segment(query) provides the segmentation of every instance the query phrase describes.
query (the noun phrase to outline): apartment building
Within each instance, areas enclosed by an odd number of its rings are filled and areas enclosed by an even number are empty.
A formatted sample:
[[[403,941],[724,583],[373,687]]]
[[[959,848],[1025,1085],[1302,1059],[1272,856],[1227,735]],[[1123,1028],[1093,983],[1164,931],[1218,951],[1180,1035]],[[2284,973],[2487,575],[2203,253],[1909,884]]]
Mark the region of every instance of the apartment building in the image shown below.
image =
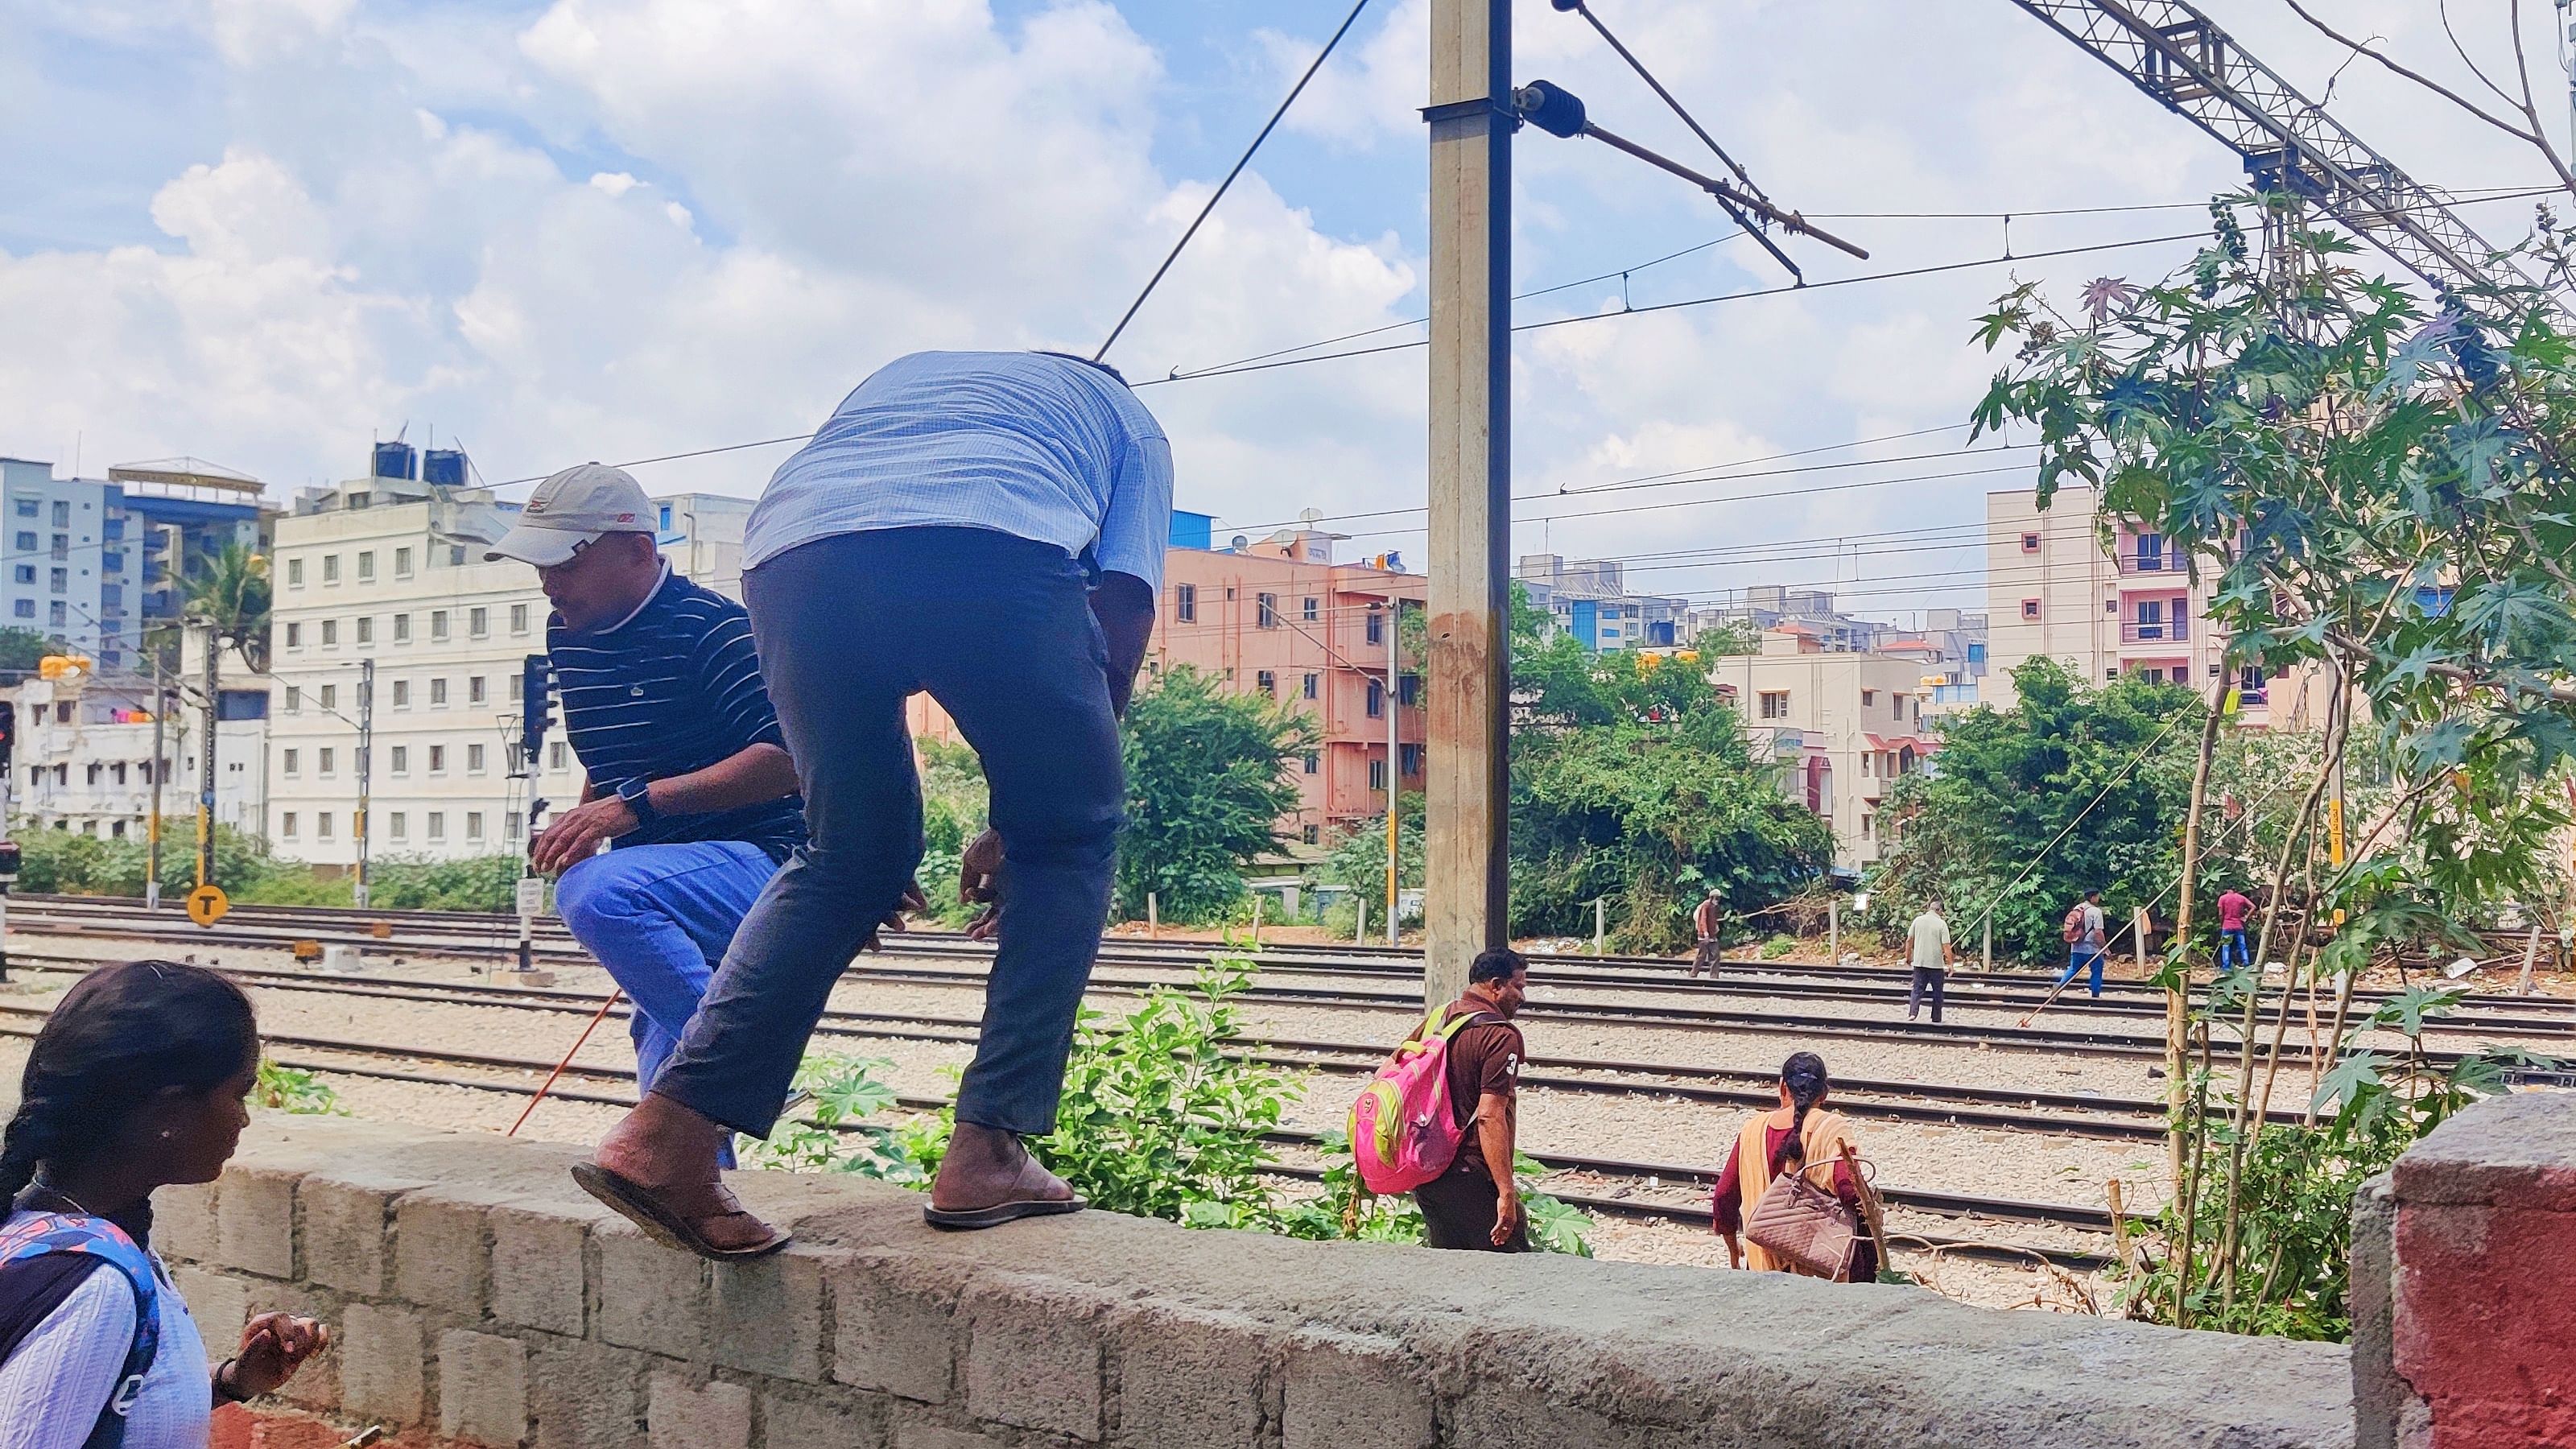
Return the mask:
[[[1911,654],[1859,653],[1832,648],[1829,636],[1805,623],[1792,621],[1764,633],[1762,653],[1713,657],[1706,661],[1713,684],[1739,708],[1757,751],[1780,762],[1788,795],[1827,821],[1834,832],[1836,868],[1851,873],[1878,860],[1891,839],[1880,809],[1890,783],[1923,767],[1939,748],[1937,736],[1925,724],[1925,661]]]
[[[355,862],[362,666],[373,664],[370,855],[456,857],[520,850],[525,842],[528,782],[512,779],[523,713],[522,670],[527,655],[544,653],[548,607],[533,570],[518,562],[483,562],[483,541],[498,534],[510,511],[483,488],[377,475],[305,493],[275,526],[271,652],[274,696],[269,741],[268,837],[277,854],[333,866]],[[665,554],[677,572],[738,597],[741,540],[750,500],[692,494],[657,500]],[[536,763],[533,790],[559,809],[579,798],[583,775],[559,728]]]
[[[1691,608],[1687,599],[1629,594],[1624,588],[1624,566],[1617,560],[1578,560],[1570,563],[1561,555],[1539,554],[1521,556],[1514,573],[1532,607],[1549,615],[1559,632],[1571,635],[1588,650],[1664,647],[1690,642],[1685,624]]]
[[[199,558],[229,542],[256,544],[263,516],[258,480],[188,458],[113,467],[108,479],[56,478],[52,463],[0,457],[0,524],[5,524],[6,570],[0,573],[0,625],[38,632],[112,673],[137,666],[144,631],[177,620],[185,603],[180,581]]]
[[[164,840],[191,849],[202,767],[203,715],[198,709],[177,708],[162,722],[157,754],[148,678],[85,675],[58,681],[28,679],[13,689],[18,735],[11,770],[11,815],[17,828],[71,831],[107,839],[146,839],[156,776],[160,777]],[[266,785],[265,724],[249,701],[230,691],[218,723],[216,820],[251,834],[261,830]]]
[[[2197,579],[2164,537],[2129,520],[2103,517],[2095,489],[2071,485],[2058,490],[2048,510],[2040,510],[2033,490],[2005,490],[1988,494],[1987,579],[1991,640],[1986,702],[2008,709],[2013,702],[2010,672],[2034,656],[2055,657],[2080,677],[2099,684],[2127,676],[2206,689],[2219,677],[2227,638],[2207,620],[2217,578],[2205,568]],[[2269,681],[2259,669],[2245,668],[2236,681],[2241,721],[2255,725],[2304,726],[2309,712],[2297,681]]]

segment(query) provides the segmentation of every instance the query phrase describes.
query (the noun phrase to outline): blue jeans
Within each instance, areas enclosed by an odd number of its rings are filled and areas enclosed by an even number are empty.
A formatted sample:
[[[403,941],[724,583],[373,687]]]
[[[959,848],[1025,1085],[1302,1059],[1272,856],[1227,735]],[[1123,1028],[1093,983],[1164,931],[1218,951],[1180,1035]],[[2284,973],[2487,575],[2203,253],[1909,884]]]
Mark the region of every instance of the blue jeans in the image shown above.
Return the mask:
[[[979,754],[991,791],[991,819],[1004,844],[1000,941],[989,977],[981,1040],[956,1097],[958,1121],[1031,1135],[1052,1131],[1076,1017],[1104,925],[1125,793],[1119,730],[1109,699],[1106,643],[1090,610],[1084,570],[1060,548],[987,529],[915,527],[830,536],[795,547],[747,572],[743,585],[765,681],[799,774],[809,838],[760,894],[655,1091],[731,1129],[766,1137],[836,980],[909,884],[922,852],[920,786],[903,706],[911,692],[928,690]]]
[[[766,852],[745,842],[636,845],[587,858],[565,871],[557,887],[557,910],[574,938],[604,966],[634,1006],[629,1028],[637,1051],[639,1087],[649,1091],[658,1080],[696,1010],[714,970],[760,892],[779,867]]]
[[[2247,930],[2239,929],[2221,931],[2217,965],[2220,970],[2242,969],[2252,964]]]
[[[2073,946],[2069,965],[2056,984],[2062,986],[2070,982],[2090,964],[2089,990],[2091,995],[2098,998],[2102,991],[2105,947],[2078,943]]]

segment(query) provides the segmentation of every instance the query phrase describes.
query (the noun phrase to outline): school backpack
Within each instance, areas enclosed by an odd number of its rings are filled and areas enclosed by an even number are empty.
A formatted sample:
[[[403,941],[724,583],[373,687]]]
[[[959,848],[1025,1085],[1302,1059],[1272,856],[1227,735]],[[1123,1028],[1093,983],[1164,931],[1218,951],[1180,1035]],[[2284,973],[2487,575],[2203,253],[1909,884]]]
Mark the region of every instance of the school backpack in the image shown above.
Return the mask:
[[[1349,1117],[1349,1135],[1359,1177],[1368,1192],[1383,1195],[1406,1192],[1436,1178],[1454,1162],[1463,1136],[1452,1109],[1446,1061],[1452,1038],[1467,1026],[1498,1019],[1484,1012],[1467,1012],[1448,1018],[1446,1006],[1433,1010],[1415,1039],[1400,1045],[1355,1102]]]
[[[2062,930],[2063,940],[2070,945],[2081,942],[2085,936],[2084,919],[2084,905],[2079,902],[2076,906],[2072,907],[2064,919]]]
[[[99,1258],[126,1278],[136,1298],[136,1329],[114,1389],[81,1449],[121,1449],[131,1409],[157,1355],[159,1330],[158,1289],[153,1263],[122,1229],[102,1218],[31,1212],[0,1228],[0,1265],[58,1253],[88,1254]]]

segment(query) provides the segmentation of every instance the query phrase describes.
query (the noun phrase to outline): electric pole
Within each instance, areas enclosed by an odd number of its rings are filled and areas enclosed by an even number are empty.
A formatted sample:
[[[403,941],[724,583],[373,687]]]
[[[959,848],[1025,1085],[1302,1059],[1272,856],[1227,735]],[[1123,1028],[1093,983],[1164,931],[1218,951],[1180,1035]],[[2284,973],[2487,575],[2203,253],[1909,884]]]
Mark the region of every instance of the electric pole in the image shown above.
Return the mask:
[[[1510,139],[1516,118],[1512,106],[1510,0],[1432,0],[1429,85],[1430,333],[1428,697],[1426,720],[1426,1002],[1444,1004],[1462,993],[1473,956],[1508,939],[1506,774],[1509,500]]]
[[[204,769],[199,788],[197,887],[213,884],[214,825],[218,758],[217,727],[220,715],[219,660],[221,637],[216,620],[205,620],[204,703],[204,736],[201,753]]]
[[[165,724],[167,692],[159,646],[152,650],[152,699],[153,755],[151,778],[150,810],[147,825],[147,878],[145,886],[146,910],[156,910],[159,904],[162,824],[162,787],[166,775]]]
[[[1400,742],[1399,636],[1402,602],[1391,595],[1387,605],[1386,624],[1387,802],[1385,901],[1387,944],[1399,946]]]
[[[358,798],[354,826],[356,858],[352,900],[355,907],[363,909],[369,905],[370,799],[372,751],[372,708],[375,661],[369,658],[361,660],[357,702],[359,739],[356,756]]]

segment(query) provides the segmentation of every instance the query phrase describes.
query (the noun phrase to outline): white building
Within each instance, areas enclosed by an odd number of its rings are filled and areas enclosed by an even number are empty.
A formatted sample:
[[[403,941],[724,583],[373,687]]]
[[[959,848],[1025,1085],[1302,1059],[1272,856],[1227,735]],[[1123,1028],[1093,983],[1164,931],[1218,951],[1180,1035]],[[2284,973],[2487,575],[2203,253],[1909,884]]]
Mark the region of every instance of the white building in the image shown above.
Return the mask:
[[[0,543],[5,543],[6,569],[0,571],[0,626],[29,630],[91,658],[109,674],[143,667],[140,644],[147,629],[177,620],[184,601],[178,582],[199,560],[231,543],[256,548],[262,521],[258,480],[189,458],[113,467],[109,480],[54,476],[52,463],[0,457]]]
[[[1918,656],[1840,652],[1804,624],[1793,623],[1765,632],[1761,654],[1712,657],[1707,661],[1712,682],[1737,704],[1758,753],[1774,758],[1785,768],[1787,793],[1833,826],[1836,867],[1852,871],[1878,860],[1890,840],[1879,811],[1889,783],[1922,767],[1939,746],[1925,722],[1925,665]]]
[[[275,853],[319,864],[350,866],[357,858],[360,691],[364,665],[373,664],[370,855],[452,858],[523,849],[528,782],[512,778],[522,715],[522,668],[527,655],[544,653],[548,607],[532,568],[516,562],[482,562],[483,545],[508,519],[488,490],[379,477],[308,492],[274,527],[269,837]],[[740,543],[750,501],[704,494],[659,499],[664,551],[677,571],[729,595],[739,593]],[[558,722],[536,771],[534,789],[556,811],[578,800],[583,777],[561,733]]]
[[[127,676],[86,676],[64,681],[27,680],[14,689],[18,738],[11,770],[11,813],[19,830],[55,828],[110,839],[147,838],[156,772],[163,780],[160,800],[165,846],[192,850],[202,764],[202,712],[178,707],[162,722],[157,768],[150,681]],[[241,831],[258,833],[264,815],[266,721],[256,718],[227,718],[218,724],[216,820]]]
[[[1521,555],[1515,573],[1532,607],[1549,615],[1558,631],[1572,635],[1589,651],[1673,646],[1689,642],[1680,630],[1690,607],[1687,599],[1626,593],[1623,564],[1615,560],[1568,560],[1553,554]]]

